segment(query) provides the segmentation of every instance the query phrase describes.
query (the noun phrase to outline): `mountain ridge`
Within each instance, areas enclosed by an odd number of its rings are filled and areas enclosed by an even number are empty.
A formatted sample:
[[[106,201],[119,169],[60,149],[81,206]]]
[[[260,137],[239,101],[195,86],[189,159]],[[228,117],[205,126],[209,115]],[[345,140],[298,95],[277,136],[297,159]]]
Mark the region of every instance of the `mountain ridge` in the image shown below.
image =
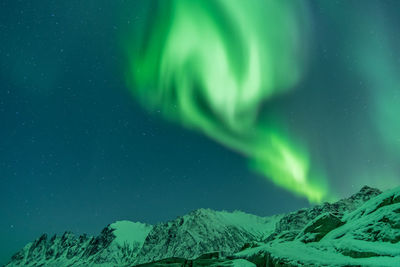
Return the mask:
[[[159,223],[154,226],[126,221],[116,222],[105,227],[98,237],[90,237],[85,235],[77,236],[67,232],[60,236],[54,236],[49,239],[47,235],[43,235],[17,252],[6,266],[38,266],[42,264],[46,266],[153,266],[175,264],[182,266],[193,264],[234,266],[239,265],[279,266],[283,264],[290,266],[307,266],[319,258],[318,254],[325,255],[350,265],[378,258],[385,261],[389,266],[398,255],[393,251],[400,247],[400,205],[400,187],[383,193],[378,189],[364,186],[358,193],[333,203],[325,203],[285,214],[263,217],[239,211],[230,212],[207,209],[199,209],[164,223]],[[312,261],[297,255],[296,250],[311,255]],[[381,252],[372,246],[383,243]],[[365,227],[358,231],[358,226]]]

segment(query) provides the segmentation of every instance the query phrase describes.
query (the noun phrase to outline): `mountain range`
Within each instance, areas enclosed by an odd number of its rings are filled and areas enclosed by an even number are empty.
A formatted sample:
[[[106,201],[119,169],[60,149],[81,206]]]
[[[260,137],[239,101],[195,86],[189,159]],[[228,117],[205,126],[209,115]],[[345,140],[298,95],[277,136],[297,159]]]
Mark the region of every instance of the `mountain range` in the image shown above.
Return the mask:
[[[249,214],[239,211],[230,212],[205,209],[196,210],[168,222],[152,225],[127,221],[118,221],[105,227],[98,236],[76,235],[70,232],[50,237],[45,234],[28,244],[13,256],[7,266],[169,266],[400,266],[400,187],[383,192],[365,185],[357,194],[333,203],[325,203],[286,214],[264,217]]]

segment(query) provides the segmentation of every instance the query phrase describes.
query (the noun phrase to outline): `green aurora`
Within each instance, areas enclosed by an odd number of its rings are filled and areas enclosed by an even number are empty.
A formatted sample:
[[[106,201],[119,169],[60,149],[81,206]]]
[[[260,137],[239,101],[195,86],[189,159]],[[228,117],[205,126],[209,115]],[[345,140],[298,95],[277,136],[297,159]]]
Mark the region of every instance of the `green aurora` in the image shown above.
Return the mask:
[[[399,44],[392,41],[391,36],[397,35],[397,31],[392,31],[389,25],[385,25],[385,16],[381,10],[377,10],[375,15],[377,19],[372,21],[370,18],[364,16],[358,17],[355,23],[359,28],[362,25],[369,25],[365,28],[370,30],[358,31],[354,50],[348,52],[356,55],[357,63],[355,64],[359,74],[368,85],[368,91],[372,106],[374,107],[371,116],[376,128],[383,152],[382,156],[385,162],[383,168],[379,168],[379,173],[373,173],[373,170],[366,170],[370,173],[381,178],[382,187],[389,184],[397,184],[399,180],[399,172],[398,165],[400,157],[400,125],[399,121],[400,111],[399,98],[400,100],[400,60],[394,56],[394,52]]]
[[[251,167],[279,186],[283,187],[298,195],[307,197],[310,202],[319,202],[328,198],[327,183],[322,171],[313,163],[305,145],[286,130],[284,120],[277,114],[260,115],[262,109],[272,98],[290,93],[301,79],[306,68],[306,52],[307,46],[304,41],[308,39],[309,31],[307,6],[300,2],[288,1],[227,0],[215,1],[194,0],[188,1],[172,0],[159,2],[151,8],[157,11],[144,29],[136,30],[134,42],[130,41],[126,46],[130,61],[129,79],[133,93],[150,110],[160,110],[166,118],[181,123],[188,128],[197,130],[249,159]]]

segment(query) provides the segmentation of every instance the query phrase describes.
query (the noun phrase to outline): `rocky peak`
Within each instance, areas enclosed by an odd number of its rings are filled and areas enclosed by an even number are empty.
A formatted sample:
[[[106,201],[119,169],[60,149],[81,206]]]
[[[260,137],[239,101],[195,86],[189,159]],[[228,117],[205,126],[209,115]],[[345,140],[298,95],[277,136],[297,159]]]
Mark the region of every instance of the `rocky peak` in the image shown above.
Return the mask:
[[[339,218],[342,218],[344,214],[354,210],[370,199],[382,193],[379,189],[364,186],[358,193],[354,194],[348,198],[345,198],[333,203],[325,203],[309,208],[304,208],[286,215],[277,223],[275,232],[270,235],[266,240],[269,241],[276,239],[282,239],[286,241],[292,240],[296,237],[300,230],[304,228],[308,223],[323,213],[329,213]]]
[[[382,191],[376,188],[368,187],[370,186],[364,185],[358,193],[354,194],[350,197],[348,199],[353,201],[360,200],[366,201],[373,197],[374,197],[382,193]]]

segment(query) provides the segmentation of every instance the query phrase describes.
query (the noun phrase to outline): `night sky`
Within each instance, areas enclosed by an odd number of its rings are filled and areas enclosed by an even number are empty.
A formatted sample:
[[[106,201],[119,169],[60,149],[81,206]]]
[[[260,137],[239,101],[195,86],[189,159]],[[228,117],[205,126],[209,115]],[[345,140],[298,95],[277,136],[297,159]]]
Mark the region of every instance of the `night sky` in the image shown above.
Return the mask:
[[[192,130],[173,120],[166,120],[161,110],[145,108],[135,97],[126,81],[127,57],[123,48],[126,38],[133,28],[148,27],[149,6],[142,1],[52,1],[15,1],[0,1],[0,264],[5,263],[17,250],[43,233],[54,234],[68,230],[78,233],[96,234],[109,223],[124,219],[152,224],[172,219],[198,208],[208,208],[232,211],[237,209],[263,216],[292,211],[310,205],[307,199],[275,184],[250,168],[246,157],[198,130]],[[308,46],[305,73],[292,92],[267,101],[263,113],[278,114],[286,129],[307,147],[311,158],[325,174],[329,194],[337,198],[354,193],[366,184],[386,189],[400,184],[400,122],[397,116],[400,112],[400,26],[400,1],[329,0],[310,3],[308,18],[312,34],[307,37]]]

